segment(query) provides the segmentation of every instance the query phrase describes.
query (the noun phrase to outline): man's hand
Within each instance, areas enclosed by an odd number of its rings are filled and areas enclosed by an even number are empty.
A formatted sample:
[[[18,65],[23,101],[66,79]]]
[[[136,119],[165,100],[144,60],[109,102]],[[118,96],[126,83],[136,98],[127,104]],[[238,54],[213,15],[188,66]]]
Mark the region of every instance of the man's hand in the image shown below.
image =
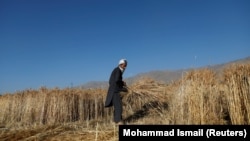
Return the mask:
[[[123,81],[123,86],[125,86],[126,88],[127,85],[125,81]]]

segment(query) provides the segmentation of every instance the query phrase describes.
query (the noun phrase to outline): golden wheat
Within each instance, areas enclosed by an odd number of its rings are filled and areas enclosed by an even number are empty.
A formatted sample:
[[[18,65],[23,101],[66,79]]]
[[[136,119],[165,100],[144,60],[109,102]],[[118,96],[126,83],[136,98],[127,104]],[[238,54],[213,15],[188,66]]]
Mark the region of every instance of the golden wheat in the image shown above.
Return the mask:
[[[250,64],[241,65],[235,64],[224,69],[222,76],[208,69],[197,69],[186,72],[181,79],[167,84],[148,78],[144,78],[139,80],[128,87],[128,92],[123,94],[123,115],[124,119],[127,124],[223,124],[250,124]],[[54,141],[63,139],[66,140],[95,140],[112,141],[118,139],[118,127],[113,124],[113,108],[104,108],[104,102],[107,93],[107,89],[91,89],[69,88],[61,89],[57,88],[49,89],[44,86],[37,90],[26,90],[10,94],[5,94],[0,97],[0,140],[49,140]]]

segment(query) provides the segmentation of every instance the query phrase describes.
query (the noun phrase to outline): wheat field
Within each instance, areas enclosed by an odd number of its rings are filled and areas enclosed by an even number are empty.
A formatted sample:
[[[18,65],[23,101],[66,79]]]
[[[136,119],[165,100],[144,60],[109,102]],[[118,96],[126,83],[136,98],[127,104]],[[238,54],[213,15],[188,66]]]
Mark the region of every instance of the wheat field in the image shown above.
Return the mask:
[[[207,68],[200,69],[196,69],[185,72],[181,79],[170,83],[165,83],[156,81],[150,78],[142,78],[130,85],[127,92],[122,94],[123,108],[123,116],[125,124],[156,124],[175,125],[179,124],[192,125],[205,125],[209,124],[224,125],[246,125],[250,124],[250,64],[234,64],[224,69],[221,75]],[[113,108],[104,108],[104,103],[107,91],[106,89],[91,89],[69,88],[61,89],[57,88],[49,89],[44,86],[36,90],[29,89],[14,93],[7,93],[0,96],[0,141],[15,141],[19,140],[26,141],[58,141],[62,140],[67,141],[118,141],[118,126],[113,123]]]

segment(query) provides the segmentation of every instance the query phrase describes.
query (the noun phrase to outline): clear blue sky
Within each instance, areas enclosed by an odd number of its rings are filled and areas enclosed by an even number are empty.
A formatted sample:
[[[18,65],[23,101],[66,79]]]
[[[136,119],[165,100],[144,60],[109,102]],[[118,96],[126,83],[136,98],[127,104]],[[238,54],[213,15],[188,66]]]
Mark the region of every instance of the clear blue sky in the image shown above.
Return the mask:
[[[61,88],[80,85],[90,81],[107,81],[113,68],[117,66],[119,59],[124,58],[128,59],[128,67],[124,75],[125,78],[133,76],[139,73],[155,70],[174,70],[218,64],[244,58],[250,56],[250,0],[0,0],[0,93],[13,92],[28,89],[35,89],[45,86],[49,88],[57,87]]]

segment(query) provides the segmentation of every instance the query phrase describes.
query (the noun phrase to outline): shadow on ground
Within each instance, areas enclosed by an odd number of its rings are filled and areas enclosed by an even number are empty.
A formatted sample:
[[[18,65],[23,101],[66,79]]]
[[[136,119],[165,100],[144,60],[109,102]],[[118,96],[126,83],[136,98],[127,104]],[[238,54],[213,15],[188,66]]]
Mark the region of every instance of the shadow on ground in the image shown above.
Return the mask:
[[[164,110],[168,109],[168,104],[166,103],[160,103],[157,101],[151,101],[153,102],[149,102],[143,105],[141,109],[136,111],[135,113],[125,118],[124,121],[125,123],[134,122],[140,119],[145,117],[150,114],[150,110],[156,110],[160,112],[162,112]]]

